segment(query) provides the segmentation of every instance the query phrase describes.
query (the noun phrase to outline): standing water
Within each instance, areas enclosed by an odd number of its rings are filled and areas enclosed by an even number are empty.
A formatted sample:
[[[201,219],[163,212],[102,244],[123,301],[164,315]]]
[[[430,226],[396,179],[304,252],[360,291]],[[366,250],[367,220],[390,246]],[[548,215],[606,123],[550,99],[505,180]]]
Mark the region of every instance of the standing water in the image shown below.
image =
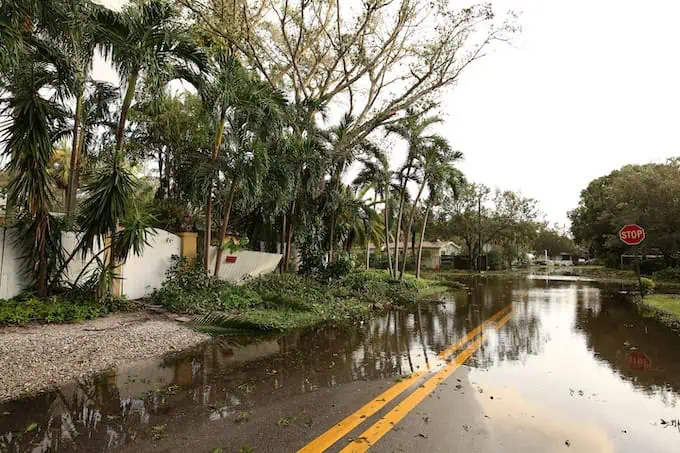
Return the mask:
[[[652,319],[645,319],[613,287],[580,281],[484,279],[466,280],[469,289],[446,296],[443,303],[424,302],[410,311],[389,311],[365,324],[349,328],[325,326],[295,331],[277,337],[217,338],[182,354],[141,363],[63,386],[54,391],[0,405],[0,452],[33,452],[194,451],[246,451],[244,445],[256,445],[255,451],[294,451],[328,428],[325,419],[329,413],[347,414],[394,383],[395,377],[441,368],[440,352],[503,308],[512,303],[512,319],[496,334],[486,335],[484,344],[468,362],[465,377],[478,392],[477,399],[489,431],[498,445],[514,445],[519,441],[524,451],[551,451],[572,446],[572,451],[597,452],[677,452],[680,441],[680,336]]]

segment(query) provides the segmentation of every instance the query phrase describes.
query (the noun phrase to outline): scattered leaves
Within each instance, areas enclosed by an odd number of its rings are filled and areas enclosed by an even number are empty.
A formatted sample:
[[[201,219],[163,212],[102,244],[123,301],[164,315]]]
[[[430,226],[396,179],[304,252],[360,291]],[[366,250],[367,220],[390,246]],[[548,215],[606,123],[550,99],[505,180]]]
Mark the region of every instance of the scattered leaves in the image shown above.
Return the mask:
[[[289,426],[295,423],[296,419],[296,417],[283,417],[279,419],[277,423],[280,426]]]
[[[249,413],[245,411],[241,411],[237,416],[235,420],[235,423],[240,424],[244,424],[248,422],[249,420]]]

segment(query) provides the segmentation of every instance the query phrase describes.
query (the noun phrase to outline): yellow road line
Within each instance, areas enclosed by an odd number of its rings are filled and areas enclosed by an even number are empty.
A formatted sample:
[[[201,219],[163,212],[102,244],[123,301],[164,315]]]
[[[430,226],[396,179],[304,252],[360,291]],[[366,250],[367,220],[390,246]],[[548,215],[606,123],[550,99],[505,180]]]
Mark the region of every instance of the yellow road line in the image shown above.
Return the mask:
[[[420,372],[416,372],[409,377],[391,387],[358,410],[344,419],[301,449],[296,453],[315,453],[324,451],[359,425],[367,418],[371,416],[381,409],[413,384],[424,373]],[[476,336],[485,326],[499,318],[511,308],[511,305],[499,311],[479,326],[468,333],[459,341],[447,349],[451,351],[448,355],[439,357],[445,358],[452,353],[456,351]]]
[[[510,304],[499,311],[488,319],[488,320],[481,324],[471,331],[464,337],[452,345],[440,352],[438,356],[441,360],[444,360],[463,347],[472,338],[473,338],[487,327],[489,327],[505,314],[512,309],[512,304]]]
[[[428,380],[372,426],[362,433],[359,438],[340,451],[340,453],[360,453],[365,452],[396,425],[400,421],[429,395],[433,392],[440,383],[449,377],[469,358],[482,346],[483,339],[479,338],[459,354],[454,360]],[[510,313],[496,323],[496,329],[500,329],[511,317],[513,313]]]
[[[297,453],[314,453],[324,451],[360,424],[367,418],[374,414],[409,387],[414,384],[423,373],[417,372],[391,387],[354,413],[347,417],[298,451]]]

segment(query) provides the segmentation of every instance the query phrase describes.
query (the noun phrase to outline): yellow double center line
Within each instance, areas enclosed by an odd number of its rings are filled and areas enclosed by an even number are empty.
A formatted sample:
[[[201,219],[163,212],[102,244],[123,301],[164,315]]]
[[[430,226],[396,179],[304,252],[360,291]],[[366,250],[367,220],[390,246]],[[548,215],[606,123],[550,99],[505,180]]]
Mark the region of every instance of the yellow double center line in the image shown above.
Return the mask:
[[[478,339],[456,357],[454,361],[438,372],[381,419],[363,433],[359,439],[348,446],[341,452],[361,452],[366,450],[386,433],[411,410],[415,407],[430,393],[434,390],[439,383],[447,378],[481,346],[482,340]],[[390,402],[415,383],[423,373],[417,372],[387,390],[298,451],[298,453],[315,453],[324,451]],[[509,320],[512,306],[510,305],[495,314],[486,321],[478,326],[458,341],[440,353],[439,357],[444,360],[460,349],[480,333],[487,327],[495,324],[499,328]],[[500,322],[496,320],[506,315]]]

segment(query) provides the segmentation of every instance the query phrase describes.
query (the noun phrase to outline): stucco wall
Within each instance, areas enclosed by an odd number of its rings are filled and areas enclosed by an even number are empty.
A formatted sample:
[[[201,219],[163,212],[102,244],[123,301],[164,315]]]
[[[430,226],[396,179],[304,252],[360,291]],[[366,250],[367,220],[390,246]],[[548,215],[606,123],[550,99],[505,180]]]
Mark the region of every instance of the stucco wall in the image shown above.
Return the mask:
[[[180,238],[176,235],[163,230],[157,229],[154,236],[150,238],[149,243],[144,249],[142,256],[136,256],[131,253],[122,267],[122,293],[130,299],[137,299],[150,295],[153,290],[160,287],[165,279],[165,275],[172,263],[172,255],[180,256]]]

